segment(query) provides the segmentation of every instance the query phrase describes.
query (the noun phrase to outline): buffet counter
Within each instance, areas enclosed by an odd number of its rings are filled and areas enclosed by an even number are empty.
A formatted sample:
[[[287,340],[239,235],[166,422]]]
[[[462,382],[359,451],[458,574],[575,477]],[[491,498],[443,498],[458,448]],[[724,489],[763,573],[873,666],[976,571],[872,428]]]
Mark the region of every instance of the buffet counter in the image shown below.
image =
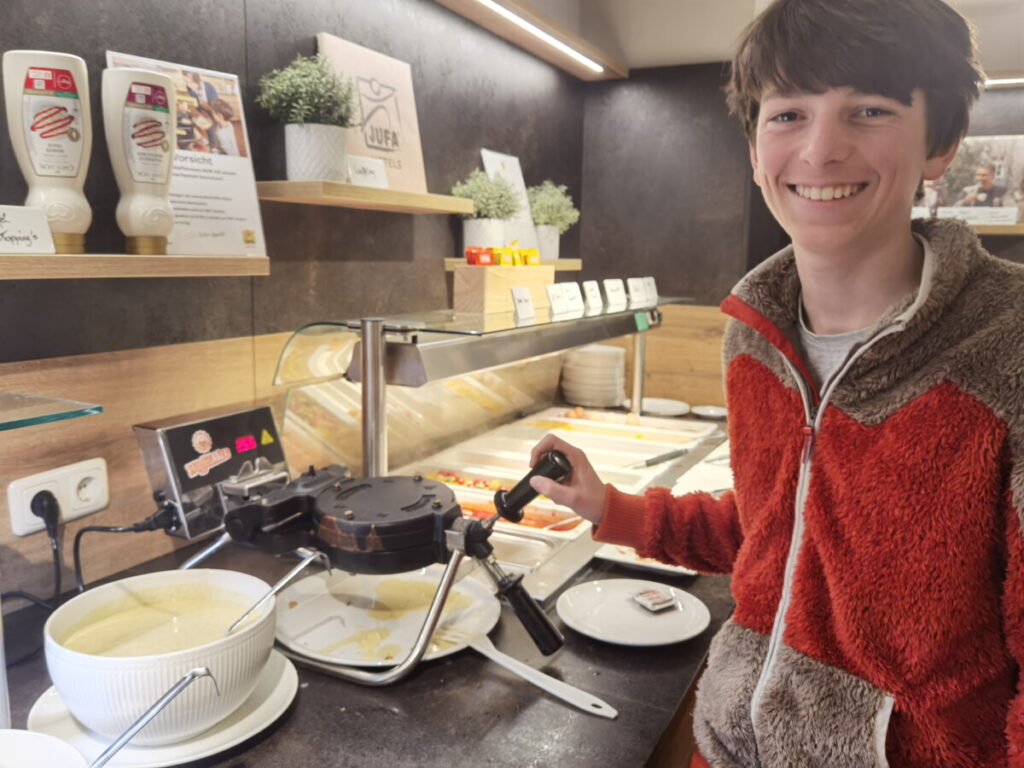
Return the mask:
[[[602,578],[651,578],[686,590],[707,604],[712,623],[699,637],[673,645],[639,648],[612,645],[577,634],[560,622],[553,609],[556,594],[544,602],[549,614],[566,636],[566,646],[549,659],[541,656],[507,606],[491,638],[501,650],[602,698],[619,711],[618,719],[610,720],[580,712],[515,676],[471,649],[421,665],[406,679],[390,687],[370,688],[348,683],[299,666],[299,691],[289,709],[270,727],[228,751],[189,765],[248,767],[285,765],[296,768],[330,765],[417,768],[463,766],[641,766],[645,764],[696,677],[712,637],[733,609],[728,578],[645,572],[594,559],[565,586]],[[23,728],[32,703],[50,686],[42,651],[8,670],[13,727]],[[215,553],[203,566],[244,571],[273,583],[296,562],[232,546]],[[176,568],[198,548],[188,547],[110,578]],[[5,617],[5,632],[13,638],[40,631],[30,609]]]

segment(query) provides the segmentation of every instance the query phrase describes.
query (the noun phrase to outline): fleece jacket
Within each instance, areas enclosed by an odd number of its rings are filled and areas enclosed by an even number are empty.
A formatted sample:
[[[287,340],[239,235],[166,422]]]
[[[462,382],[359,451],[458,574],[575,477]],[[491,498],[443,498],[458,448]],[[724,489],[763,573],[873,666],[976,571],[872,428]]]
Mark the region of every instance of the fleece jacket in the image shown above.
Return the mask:
[[[721,306],[730,316],[723,347],[734,490],[716,498],[702,492],[674,498],[663,488],[632,497],[610,487],[597,539],[634,546],[640,554],[706,572],[731,574],[736,610],[714,639],[697,695],[694,730],[702,755],[713,768],[875,767],[1024,767],[1024,704],[1019,675],[1024,648],[1024,268],[986,253],[969,227],[957,221],[921,220],[912,227],[928,244],[919,292],[888,310],[820,392],[793,342],[800,286],[791,248],[776,254],[744,278]]]

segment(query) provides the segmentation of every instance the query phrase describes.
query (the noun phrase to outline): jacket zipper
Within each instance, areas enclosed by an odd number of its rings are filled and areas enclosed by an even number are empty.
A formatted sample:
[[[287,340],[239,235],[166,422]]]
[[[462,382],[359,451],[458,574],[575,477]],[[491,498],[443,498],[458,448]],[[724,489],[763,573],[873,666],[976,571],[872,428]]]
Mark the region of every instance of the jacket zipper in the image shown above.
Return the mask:
[[[792,581],[804,529],[804,507],[809,491],[810,474],[815,440],[825,408],[839,382],[857,360],[882,338],[902,330],[904,325],[897,323],[882,330],[863,344],[851,351],[838,371],[827,381],[816,409],[813,405],[808,389],[809,384],[795,366],[784,354],[779,355],[797,383],[805,411],[805,425],[801,428],[804,437],[801,455],[801,462],[794,508],[794,524],[785,566],[782,593],[775,617],[767,654],[751,700],[750,712],[756,751],[760,752],[757,730],[757,718],[766,685],[777,657],[782,635],[785,629],[785,617],[791,598]]]

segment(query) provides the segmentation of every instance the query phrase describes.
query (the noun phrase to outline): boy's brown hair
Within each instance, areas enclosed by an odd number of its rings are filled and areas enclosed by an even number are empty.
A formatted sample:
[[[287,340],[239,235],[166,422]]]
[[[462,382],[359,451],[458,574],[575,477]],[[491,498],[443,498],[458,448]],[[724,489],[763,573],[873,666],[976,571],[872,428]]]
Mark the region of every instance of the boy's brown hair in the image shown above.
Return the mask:
[[[968,21],[942,0],[777,0],[750,24],[739,41],[726,91],[730,110],[740,117],[749,141],[754,144],[761,97],[768,90],[820,93],[832,87],[851,87],[860,92],[890,97],[910,106],[914,89],[923,89],[928,120],[927,143],[929,158],[942,153],[967,133],[970,106],[978,95],[985,77],[977,60],[974,30]]]

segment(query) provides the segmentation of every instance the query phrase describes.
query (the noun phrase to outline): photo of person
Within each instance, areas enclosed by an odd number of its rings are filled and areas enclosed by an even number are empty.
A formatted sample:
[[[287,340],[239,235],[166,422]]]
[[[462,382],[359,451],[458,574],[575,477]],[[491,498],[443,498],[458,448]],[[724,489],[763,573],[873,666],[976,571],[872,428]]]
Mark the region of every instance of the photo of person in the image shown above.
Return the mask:
[[[1021,214],[1024,209],[1024,136],[977,136],[964,138],[952,162],[942,178],[932,183],[934,189],[920,188],[914,205],[920,208],[928,207],[938,218],[960,218],[974,224],[1014,224],[1021,220]]]
[[[955,202],[953,206],[1002,206],[1006,190],[1005,186],[995,184],[996,166],[990,163],[983,163],[976,168],[975,175],[975,183],[966,187],[962,191],[960,199]]]

